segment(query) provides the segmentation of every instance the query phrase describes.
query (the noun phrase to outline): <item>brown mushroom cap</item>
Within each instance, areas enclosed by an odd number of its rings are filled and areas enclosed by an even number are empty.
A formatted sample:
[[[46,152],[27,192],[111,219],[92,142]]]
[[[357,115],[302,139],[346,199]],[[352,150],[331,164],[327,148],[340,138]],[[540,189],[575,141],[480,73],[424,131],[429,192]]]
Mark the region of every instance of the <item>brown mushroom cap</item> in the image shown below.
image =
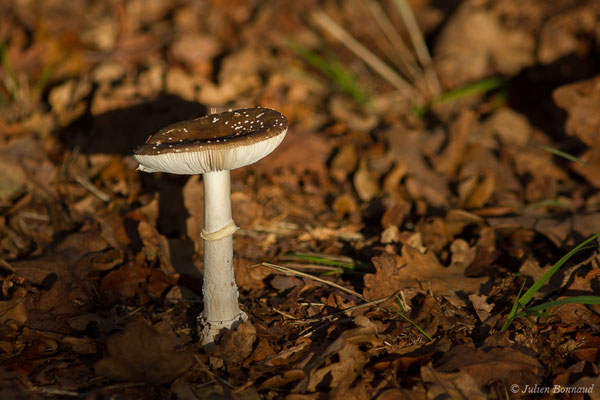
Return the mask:
[[[236,169],[256,162],[272,152],[282,141],[288,129],[288,120],[280,113],[271,109],[259,107],[212,114],[193,120],[177,122],[162,129],[154,135],[143,145],[134,150],[134,157],[140,164],[139,169],[146,172],[167,172],[177,174],[202,174],[208,172]]]

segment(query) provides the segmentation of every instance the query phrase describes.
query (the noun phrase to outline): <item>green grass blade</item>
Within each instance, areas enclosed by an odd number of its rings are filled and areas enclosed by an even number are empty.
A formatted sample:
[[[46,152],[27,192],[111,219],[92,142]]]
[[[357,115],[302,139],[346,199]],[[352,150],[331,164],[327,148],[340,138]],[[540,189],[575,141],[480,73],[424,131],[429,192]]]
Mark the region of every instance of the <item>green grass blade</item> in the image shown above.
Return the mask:
[[[54,71],[54,68],[50,66],[46,66],[42,72],[42,73],[35,83],[33,88],[32,91],[33,96],[37,96],[41,95],[44,89],[48,83]]]
[[[511,310],[508,315],[507,319],[501,329],[501,332],[504,332],[510,325],[514,319],[519,307],[519,299],[523,290],[525,286],[525,281],[523,281],[520,290],[513,303]]]
[[[16,73],[13,68],[10,62],[8,55],[8,49],[6,43],[2,42],[0,45],[0,64],[2,67],[5,76],[3,80],[5,87],[9,94],[10,98],[6,99],[7,101],[14,100],[17,95],[16,93],[18,89],[18,79]]]
[[[502,78],[498,77],[492,77],[476,82],[467,84],[456,89],[446,92],[435,98],[422,107],[416,107],[412,110],[417,116],[422,118],[431,107],[435,105],[459,100],[478,94],[483,94],[497,89],[502,88],[506,85],[506,81]]]
[[[549,146],[542,144],[537,144],[536,146],[543,150],[555,155],[566,159],[573,162],[576,162],[582,165],[587,165],[587,163],[577,157],[570,154]]]
[[[600,304],[600,296],[576,296],[543,303],[529,308],[517,314],[516,314],[514,318],[518,318],[526,316],[532,313],[538,313],[552,307],[565,304]]]
[[[589,243],[600,237],[600,233],[597,233],[578,245],[566,254],[549,269],[521,296],[522,286],[516,301],[514,303],[500,332],[505,331],[511,324],[514,319],[527,315],[538,312],[548,307],[548,304],[555,304],[576,303],[578,299],[586,301],[596,301],[594,296],[578,296],[546,303],[528,308],[527,305],[538,291],[573,255],[582,250],[591,248],[597,246],[589,246]],[[598,303],[583,303],[581,304],[599,304]],[[519,309],[524,311],[518,313]],[[577,299],[575,300],[568,300],[570,299]]]
[[[297,253],[291,253],[285,255],[285,259],[298,260],[323,265],[333,266],[351,270],[355,270],[355,264],[322,256],[316,255]]]
[[[502,87],[506,84],[505,79],[498,77],[492,77],[483,80],[465,85],[453,90],[443,93],[432,101],[432,104],[439,104],[447,102],[455,101],[478,94],[483,94]]]
[[[589,243],[596,239],[600,236],[600,233],[598,233],[581,243],[570,251],[557,262],[536,281],[525,293],[519,300],[519,303],[526,305],[530,302],[533,297],[546,282],[574,255],[578,252],[589,247],[586,247]]]
[[[288,253],[283,256],[281,260],[289,261],[304,262],[318,265],[329,266],[351,271],[362,272],[373,272],[370,265],[348,257],[344,257],[321,254],[309,253]]]
[[[435,340],[425,332],[421,327],[408,317],[405,314],[404,309],[401,302],[398,298],[396,298],[396,302],[403,312],[397,312],[397,314],[408,322],[412,325],[423,335],[430,341],[431,341]]]
[[[564,209],[569,209],[570,207],[566,204],[558,200],[554,199],[543,199],[545,200],[540,200],[520,208],[518,212],[524,212],[524,211],[536,209],[544,207],[552,207]]]
[[[340,61],[333,56],[325,58],[312,50],[305,47],[291,40],[287,40],[288,46],[302,58],[318,70],[335,84],[338,88],[346,93],[361,105],[364,106],[370,101],[364,90],[359,85],[356,79],[351,75]]]

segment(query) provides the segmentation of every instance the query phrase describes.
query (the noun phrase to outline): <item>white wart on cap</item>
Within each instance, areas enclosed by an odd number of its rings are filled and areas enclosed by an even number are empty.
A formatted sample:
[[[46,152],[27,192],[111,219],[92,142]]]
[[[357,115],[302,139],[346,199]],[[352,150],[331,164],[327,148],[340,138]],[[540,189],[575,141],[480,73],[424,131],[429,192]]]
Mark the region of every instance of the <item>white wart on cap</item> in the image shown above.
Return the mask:
[[[281,143],[288,129],[288,120],[280,113],[271,109],[259,107],[212,114],[197,119],[178,122],[168,126],[154,135],[143,145],[135,149],[134,157],[140,165],[138,169],[145,172],[165,172],[177,174],[202,174],[216,171],[231,170],[255,163],[270,153]]]

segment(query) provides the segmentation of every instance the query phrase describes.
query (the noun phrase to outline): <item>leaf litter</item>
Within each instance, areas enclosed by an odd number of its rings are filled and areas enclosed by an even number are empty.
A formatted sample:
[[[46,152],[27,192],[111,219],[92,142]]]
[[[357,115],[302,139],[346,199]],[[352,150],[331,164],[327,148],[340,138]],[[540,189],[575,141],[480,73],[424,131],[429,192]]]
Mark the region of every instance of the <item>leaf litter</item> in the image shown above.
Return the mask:
[[[515,299],[567,252],[599,230],[598,55],[600,9],[594,1],[533,2],[463,1],[447,7],[434,2],[372,1],[342,2],[181,2],[128,0],[108,5],[89,1],[0,4],[0,393],[1,398],[160,398],[307,399],[544,398],[544,388],[561,387],[564,398],[598,398],[599,305],[561,303],[543,313],[516,319],[506,332],[500,332]],[[200,347],[196,317],[202,310],[202,178],[138,173],[130,151],[168,123],[205,115],[210,108],[244,108],[258,105],[280,110],[292,126],[281,148],[254,166],[232,172],[233,217],[241,228],[234,242],[236,278],[249,321],[222,335],[211,352]],[[595,243],[571,259],[533,295],[533,304],[598,294],[598,251]],[[431,46],[430,55],[417,36],[422,34]]]

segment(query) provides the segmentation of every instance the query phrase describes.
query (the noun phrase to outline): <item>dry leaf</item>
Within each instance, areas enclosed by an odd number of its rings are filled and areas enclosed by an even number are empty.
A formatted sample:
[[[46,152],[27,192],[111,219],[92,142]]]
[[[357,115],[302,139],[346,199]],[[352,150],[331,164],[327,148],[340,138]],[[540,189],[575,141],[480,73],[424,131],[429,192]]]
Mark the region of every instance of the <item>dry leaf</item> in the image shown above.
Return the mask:
[[[469,295],[469,299],[479,318],[483,322],[490,316],[490,312],[493,308],[495,304],[487,304],[487,296],[474,294]]]
[[[101,281],[99,289],[100,294],[114,300],[139,302],[141,304],[146,304],[152,299],[158,299],[166,292],[168,288],[175,284],[174,277],[170,277],[164,274],[161,270],[147,266],[146,264],[139,261],[134,261],[125,264],[119,268],[108,273]]]
[[[488,219],[488,223],[497,230],[502,229],[513,229],[517,228],[533,230],[545,236],[557,246],[560,247],[565,245],[568,238],[572,237],[576,233],[583,237],[588,237],[598,232],[598,226],[600,226],[600,213],[591,213],[589,214],[569,214],[544,216],[526,215],[492,218]]]
[[[496,179],[496,175],[493,173],[487,173],[480,182],[478,182],[472,190],[468,194],[464,200],[463,206],[468,209],[472,209],[479,208],[483,207],[489,200],[493,193],[495,189]]]
[[[25,305],[25,298],[27,294],[27,289],[20,287],[15,290],[12,299],[5,301],[0,301],[0,323],[5,324],[15,322],[19,325],[23,325],[28,319],[28,314]]]
[[[435,47],[436,61],[436,69],[444,86],[453,88],[485,77],[491,74],[494,70],[503,74],[515,74],[522,68],[533,64],[535,60],[534,56],[535,44],[534,36],[523,30],[507,28],[502,25],[500,15],[487,8],[477,6],[470,2],[466,2],[461,4],[457,10],[446,24]]]
[[[429,383],[428,388],[428,398],[434,398],[476,399],[483,400],[488,398],[482,390],[478,386],[477,382],[469,375],[461,372],[447,373],[437,371],[428,365],[421,368],[421,376],[424,381]]]
[[[403,288],[417,288],[428,292],[430,287],[434,295],[439,295],[444,297],[454,305],[458,307],[465,307],[465,302],[455,292],[469,293],[476,292],[485,279],[481,278],[469,278],[464,275],[464,267],[457,265],[446,267],[442,266],[431,251],[424,254],[406,244],[402,250],[402,255],[393,257],[385,253],[372,259],[377,272],[373,274],[368,274],[364,276],[365,285],[364,294],[367,299],[372,300],[388,296]]]
[[[252,353],[253,348],[253,344],[256,339],[256,330],[250,321],[246,321],[238,326],[237,328],[225,332],[218,342],[215,348],[212,352],[213,356],[223,359],[226,363],[239,364]]]
[[[370,201],[379,191],[379,186],[377,178],[368,170],[367,165],[367,160],[362,158],[358,169],[354,175],[354,187],[360,199],[366,202]]]
[[[411,196],[416,199],[424,199],[433,206],[438,207],[446,206],[451,196],[446,178],[435,172],[431,169],[425,160],[423,154],[424,150],[431,143],[431,137],[426,131],[403,131],[399,129],[392,129],[386,133],[390,148],[389,151],[389,157],[400,165],[406,165],[406,188]]]
[[[186,372],[191,362],[191,357],[189,353],[176,351],[170,337],[160,332],[139,317],[126,325],[124,330],[110,336],[107,342],[107,348],[108,356],[95,364],[95,370],[97,374],[106,376],[112,379],[126,381],[155,383],[167,383]]]
[[[568,134],[576,136],[590,147],[594,147],[600,145],[598,137],[600,130],[600,116],[597,111],[600,107],[600,77],[593,78],[595,79],[565,85],[560,87],[553,92],[553,98],[556,104],[568,112],[568,119],[565,127]]]
[[[532,386],[541,382],[542,367],[537,359],[532,355],[527,354],[515,348],[503,347],[481,348],[474,349],[466,345],[460,345],[454,347],[444,355],[443,359],[436,369],[442,372],[460,372],[471,376],[478,385],[487,385],[501,380],[504,384],[516,384],[523,388],[525,384]]]
[[[351,143],[347,143],[342,146],[332,160],[330,168],[330,173],[336,181],[341,182],[345,181],[350,174],[355,170],[358,162],[358,156],[356,150],[355,145]]]
[[[320,384],[327,382],[328,386],[333,388],[339,385],[349,385],[361,371],[363,366],[368,362],[370,357],[369,353],[359,348],[359,345],[364,345],[368,344],[373,345],[381,343],[381,339],[376,337],[376,330],[372,327],[358,327],[345,332],[313,360],[309,363],[307,377],[296,385],[295,392],[305,390],[299,390],[304,387],[309,391],[315,391]],[[337,361],[323,366],[324,363],[334,355],[337,355]]]
[[[280,374],[271,377],[266,380],[259,385],[259,390],[270,389],[279,389],[284,387],[293,382],[295,382],[305,377],[304,371],[300,369],[290,369],[292,370],[287,370]]]

